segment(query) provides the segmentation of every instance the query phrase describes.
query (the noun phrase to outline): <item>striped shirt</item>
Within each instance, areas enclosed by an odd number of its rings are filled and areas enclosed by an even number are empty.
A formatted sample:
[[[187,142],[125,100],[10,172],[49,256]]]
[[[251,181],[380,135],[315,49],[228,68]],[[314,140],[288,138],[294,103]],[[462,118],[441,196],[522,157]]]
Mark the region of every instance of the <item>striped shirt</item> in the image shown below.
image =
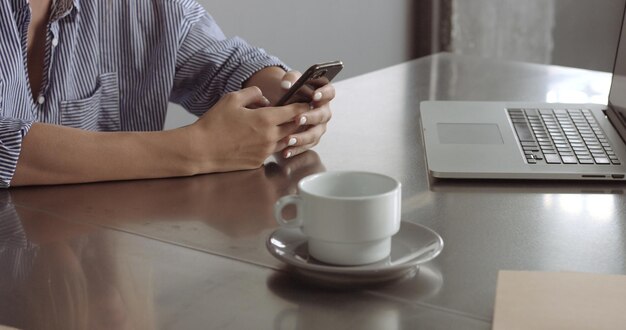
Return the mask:
[[[169,102],[178,103],[193,114],[200,116],[226,93],[241,89],[244,81],[264,67],[275,66],[287,67],[276,58],[236,37],[227,39],[209,14],[195,0],[54,0],[47,30],[44,65],[41,89],[34,94],[30,88],[27,66],[27,33],[31,15],[27,0],[1,0],[0,5],[0,187],[8,187],[13,176],[23,140],[33,122],[44,122],[89,130],[108,131],[147,131],[162,130]]]

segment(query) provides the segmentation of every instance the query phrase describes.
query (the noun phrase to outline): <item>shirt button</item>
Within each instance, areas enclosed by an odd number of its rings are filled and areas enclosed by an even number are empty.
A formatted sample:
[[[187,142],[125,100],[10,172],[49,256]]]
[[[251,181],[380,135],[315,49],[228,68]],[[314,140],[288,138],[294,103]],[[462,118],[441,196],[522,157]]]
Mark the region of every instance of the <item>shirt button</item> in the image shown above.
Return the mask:
[[[45,97],[43,96],[39,96],[37,100],[38,104],[43,105],[41,104],[45,103]]]
[[[52,46],[56,47],[58,45],[59,41],[59,39],[57,38],[53,38],[52,41]]]

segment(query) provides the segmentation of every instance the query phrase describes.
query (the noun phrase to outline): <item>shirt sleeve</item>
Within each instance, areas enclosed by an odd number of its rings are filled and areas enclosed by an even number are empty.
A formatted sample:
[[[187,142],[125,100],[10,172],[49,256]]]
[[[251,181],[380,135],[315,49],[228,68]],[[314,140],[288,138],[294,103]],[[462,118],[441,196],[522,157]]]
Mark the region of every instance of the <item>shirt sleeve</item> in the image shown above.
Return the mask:
[[[266,67],[277,66],[289,71],[287,66],[277,58],[266,53],[263,49],[252,46],[240,38],[226,38],[222,31],[209,14],[201,7],[195,12],[187,15],[191,23],[183,35],[176,62],[176,70],[173,89],[170,100],[181,105],[189,111],[197,115],[201,115],[221,98],[224,94],[241,89],[244,82],[256,72]]]
[[[4,117],[0,117],[0,188],[8,188],[13,177],[17,163],[21,150],[23,139],[32,125],[32,121],[28,121],[19,119]]]

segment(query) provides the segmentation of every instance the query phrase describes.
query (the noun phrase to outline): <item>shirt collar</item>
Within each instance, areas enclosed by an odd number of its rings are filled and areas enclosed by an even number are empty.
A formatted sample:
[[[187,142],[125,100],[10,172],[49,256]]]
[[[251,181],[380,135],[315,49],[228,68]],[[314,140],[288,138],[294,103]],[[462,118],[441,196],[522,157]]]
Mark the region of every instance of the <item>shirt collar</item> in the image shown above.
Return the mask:
[[[80,0],[53,0],[51,18],[50,20],[53,21],[57,20],[71,13],[75,9],[80,12]]]
[[[53,21],[63,17],[70,13],[75,9],[80,12],[80,0],[53,0],[52,6],[51,21]],[[10,0],[11,4],[15,13],[29,7],[29,0]]]

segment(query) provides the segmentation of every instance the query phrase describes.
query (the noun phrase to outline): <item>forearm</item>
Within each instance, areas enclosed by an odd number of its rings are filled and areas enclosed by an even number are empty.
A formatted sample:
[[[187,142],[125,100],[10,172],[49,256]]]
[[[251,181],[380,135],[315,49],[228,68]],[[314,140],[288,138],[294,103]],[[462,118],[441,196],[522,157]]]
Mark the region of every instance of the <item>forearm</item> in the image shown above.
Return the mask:
[[[195,174],[187,158],[185,151],[191,140],[184,129],[180,129],[158,132],[94,132],[55,125],[35,123],[23,140],[22,148],[11,186],[46,184],[77,183],[114,180],[137,179],[180,176]]]
[[[258,88],[248,88],[228,94],[193,124],[172,130],[153,132],[95,132],[48,124],[34,123],[23,139],[16,169],[11,182],[12,186],[44,184],[53,184],[187,176],[196,174],[251,169],[260,167],[268,156],[284,147],[286,137],[297,129],[292,119],[310,109],[306,105],[294,104],[278,108],[268,107],[263,111],[251,111],[250,107],[256,107],[267,102]]]

